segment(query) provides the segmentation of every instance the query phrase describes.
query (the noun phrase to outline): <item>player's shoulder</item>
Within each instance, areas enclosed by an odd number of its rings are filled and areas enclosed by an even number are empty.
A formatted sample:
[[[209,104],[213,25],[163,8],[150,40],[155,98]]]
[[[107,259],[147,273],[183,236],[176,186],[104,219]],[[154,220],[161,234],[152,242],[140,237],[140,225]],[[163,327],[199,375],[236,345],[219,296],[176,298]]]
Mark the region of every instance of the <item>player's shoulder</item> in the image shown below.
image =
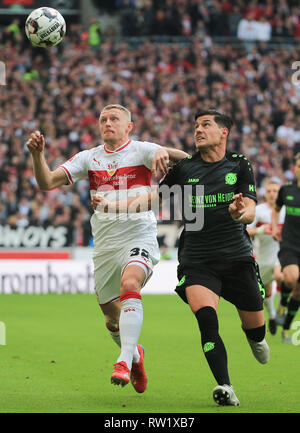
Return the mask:
[[[180,160],[173,164],[174,165],[170,168],[176,170],[181,168],[182,167],[186,165],[188,165],[193,162],[194,162],[195,158],[195,155],[188,155],[188,156]]]
[[[295,188],[296,186],[297,188],[297,184],[296,181],[291,181],[287,182],[282,185],[281,186],[281,190],[284,191],[288,191]]]
[[[162,147],[159,144],[151,141],[147,141],[143,140],[144,141],[139,140],[131,139],[131,146],[138,147],[154,147],[152,146],[158,147],[156,146]]]
[[[249,160],[248,159],[244,154],[240,153],[239,153],[232,151],[227,150],[226,152],[226,156],[227,160],[232,161],[238,163],[245,162],[250,164]]]

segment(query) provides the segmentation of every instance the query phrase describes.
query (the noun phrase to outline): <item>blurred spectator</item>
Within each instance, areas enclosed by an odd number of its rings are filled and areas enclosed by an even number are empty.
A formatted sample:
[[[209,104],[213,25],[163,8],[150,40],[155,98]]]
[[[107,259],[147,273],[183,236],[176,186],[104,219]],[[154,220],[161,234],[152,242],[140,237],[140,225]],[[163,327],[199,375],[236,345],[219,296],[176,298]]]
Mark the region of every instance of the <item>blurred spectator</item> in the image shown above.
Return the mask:
[[[252,41],[257,39],[257,27],[258,21],[255,20],[255,14],[253,11],[249,11],[244,18],[242,18],[238,24],[237,31],[237,37],[242,40],[248,41]]]
[[[101,27],[99,21],[95,18],[91,18],[88,33],[88,38],[89,44],[92,48],[96,48],[100,45],[101,41]]]

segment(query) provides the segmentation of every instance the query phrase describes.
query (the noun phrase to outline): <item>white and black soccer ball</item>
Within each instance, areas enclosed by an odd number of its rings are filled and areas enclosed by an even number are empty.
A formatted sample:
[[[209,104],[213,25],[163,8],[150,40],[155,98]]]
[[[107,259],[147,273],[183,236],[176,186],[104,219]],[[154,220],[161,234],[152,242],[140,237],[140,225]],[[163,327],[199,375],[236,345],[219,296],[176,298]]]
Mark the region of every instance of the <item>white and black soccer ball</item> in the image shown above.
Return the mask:
[[[38,47],[43,47],[45,48],[54,46],[60,43],[65,35],[66,29],[66,24],[64,19],[62,15],[56,10],[52,8],[48,7],[41,7],[31,12],[26,21],[25,26],[25,32],[32,45]]]

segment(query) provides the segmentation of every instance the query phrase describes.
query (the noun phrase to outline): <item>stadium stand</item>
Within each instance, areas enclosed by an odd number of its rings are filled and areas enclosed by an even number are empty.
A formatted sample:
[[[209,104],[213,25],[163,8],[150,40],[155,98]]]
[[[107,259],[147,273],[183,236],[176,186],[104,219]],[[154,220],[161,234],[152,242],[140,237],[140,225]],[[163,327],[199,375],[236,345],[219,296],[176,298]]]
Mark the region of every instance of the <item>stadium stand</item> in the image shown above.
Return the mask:
[[[263,179],[274,175],[284,182],[292,179],[291,163],[294,154],[300,150],[300,84],[293,81],[293,63],[300,59],[298,45],[300,34],[300,9],[296,1],[250,1],[244,8],[242,1],[165,0],[163,8],[157,0],[116,0],[110,4],[109,13],[120,16],[121,37],[115,36],[112,28],[101,34],[97,44],[89,44],[89,29],[79,24],[70,25],[64,42],[51,50],[33,49],[28,43],[18,20],[2,28],[0,34],[0,58],[5,59],[6,85],[1,86],[0,123],[0,224],[15,227],[61,225],[68,228],[70,245],[87,245],[91,242],[89,224],[91,211],[87,181],[80,182],[71,189],[67,187],[47,193],[38,190],[33,173],[30,157],[25,143],[31,131],[38,129],[45,133],[48,163],[54,168],[76,152],[99,145],[98,118],[101,107],[115,101],[126,106],[132,111],[135,123],[134,138],[151,141],[193,152],[193,114],[197,108],[217,108],[232,115],[236,124],[230,138],[230,148],[247,156],[254,166],[259,198],[264,194]],[[263,37],[254,41],[237,33],[242,20],[249,20],[271,29],[262,32]]]

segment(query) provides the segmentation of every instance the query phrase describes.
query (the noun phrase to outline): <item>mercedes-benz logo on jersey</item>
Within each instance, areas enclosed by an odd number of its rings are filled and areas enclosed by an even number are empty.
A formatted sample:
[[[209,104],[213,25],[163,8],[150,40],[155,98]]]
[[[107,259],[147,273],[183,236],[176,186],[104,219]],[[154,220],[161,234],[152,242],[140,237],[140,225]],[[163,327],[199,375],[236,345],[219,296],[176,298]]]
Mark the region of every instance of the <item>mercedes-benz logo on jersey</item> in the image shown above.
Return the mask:
[[[107,171],[110,177],[112,177],[115,173],[117,170],[118,166],[118,162],[114,161],[112,163],[108,163],[107,166]]]
[[[234,185],[237,181],[237,174],[235,173],[227,173],[225,177],[225,183],[229,185]]]

